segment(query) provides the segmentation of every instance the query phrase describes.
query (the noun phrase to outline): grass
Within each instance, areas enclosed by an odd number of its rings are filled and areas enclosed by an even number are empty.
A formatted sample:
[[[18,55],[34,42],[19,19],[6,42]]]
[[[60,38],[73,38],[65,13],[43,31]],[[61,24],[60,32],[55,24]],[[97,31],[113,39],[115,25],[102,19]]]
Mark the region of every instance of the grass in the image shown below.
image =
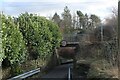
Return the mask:
[[[21,65],[21,70],[23,70],[23,72],[29,71],[30,70],[35,69],[39,67],[41,67],[45,65],[46,65],[46,61],[40,60],[42,59],[39,59],[35,60],[30,60]]]
[[[88,73],[88,76],[86,77],[91,78],[118,78],[118,68],[115,66],[113,66],[105,60],[103,59],[99,60],[97,60],[91,63],[91,67]]]
[[[87,78],[118,78],[118,66],[112,66],[109,62],[104,59],[96,58],[82,58],[76,62],[79,63],[90,64],[90,68],[87,75]]]

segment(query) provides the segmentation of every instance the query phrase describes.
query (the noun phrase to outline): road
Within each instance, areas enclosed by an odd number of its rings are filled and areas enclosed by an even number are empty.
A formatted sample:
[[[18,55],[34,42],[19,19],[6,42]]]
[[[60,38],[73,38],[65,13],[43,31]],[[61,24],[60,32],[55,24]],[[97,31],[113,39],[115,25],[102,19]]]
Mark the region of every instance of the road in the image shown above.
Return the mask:
[[[67,64],[61,65],[56,67],[45,75],[43,77],[42,75],[42,80],[51,79],[51,80],[53,79],[60,80],[58,79],[63,80],[68,80],[67,75],[68,77],[68,70],[70,66],[71,68],[73,64],[71,63],[72,64]]]

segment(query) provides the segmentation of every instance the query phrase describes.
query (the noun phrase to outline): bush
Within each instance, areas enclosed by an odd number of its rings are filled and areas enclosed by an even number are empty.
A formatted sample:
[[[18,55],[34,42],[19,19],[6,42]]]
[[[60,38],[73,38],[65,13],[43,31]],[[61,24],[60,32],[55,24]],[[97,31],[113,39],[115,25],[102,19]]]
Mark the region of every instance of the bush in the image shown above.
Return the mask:
[[[53,52],[54,47],[60,46],[59,45],[60,40],[61,42],[61,36],[58,26],[56,25],[52,22],[46,19],[46,18],[31,14],[25,13],[23,14],[22,14],[18,17],[17,21],[18,20],[20,26],[20,30],[22,33],[27,46],[30,57],[30,58],[35,59],[37,59],[39,57],[44,60],[45,59],[49,58],[50,56]]]
[[[2,31],[1,29],[2,35],[2,42],[3,54],[5,55],[5,59],[6,59],[10,62],[11,66],[12,64],[16,64],[21,63],[25,61],[27,57],[27,53],[25,43],[23,39],[23,37],[20,31],[19,30],[19,25],[15,25],[14,22],[14,21],[10,16],[8,17],[4,15],[1,15],[2,21]]]
[[[13,76],[17,74],[21,73],[21,69],[19,65],[27,60],[29,60],[29,56],[31,60],[32,59],[36,59],[39,58],[43,60],[48,60],[51,55],[54,51],[54,48],[58,46],[61,40],[61,35],[59,29],[59,27],[53,23],[53,22],[46,19],[46,18],[31,14],[25,13],[20,15],[19,14],[18,18],[15,17],[13,18],[9,16],[6,16],[2,14],[0,14],[2,22],[2,29],[0,30],[2,41],[1,46],[2,44],[2,49],[0,53],[0,61],[4,64],[6,64],[2,66],[8,67],[9,66],[11,67],[11,71],[12,75]],[[3,63],[2,61],[3,59]]]

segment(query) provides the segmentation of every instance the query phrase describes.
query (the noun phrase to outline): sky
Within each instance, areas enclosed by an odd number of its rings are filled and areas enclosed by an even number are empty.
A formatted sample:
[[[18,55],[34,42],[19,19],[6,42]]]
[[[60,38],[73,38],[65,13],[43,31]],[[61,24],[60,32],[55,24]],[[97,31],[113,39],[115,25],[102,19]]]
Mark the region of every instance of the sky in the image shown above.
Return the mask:
[[[13,16],[17,16],[22,13],[27,12],[37,14],[41,16],[49,17],[53,16],[56,11],[60,16],[62,14],[64,10],[63,10],[65,6],[69,6],[68,7],[70,10],[71,14],[75,14],[77,10],[79,10],[83,12],[85,15],[85,13],[90,14],[95,14],[99,16],[102,20],[110,15],[111,15],[112,11],[112,8],[115,7],[117,8],[118,6],[118,0],[0,0],[0,11],[3,11],[5,14]]]

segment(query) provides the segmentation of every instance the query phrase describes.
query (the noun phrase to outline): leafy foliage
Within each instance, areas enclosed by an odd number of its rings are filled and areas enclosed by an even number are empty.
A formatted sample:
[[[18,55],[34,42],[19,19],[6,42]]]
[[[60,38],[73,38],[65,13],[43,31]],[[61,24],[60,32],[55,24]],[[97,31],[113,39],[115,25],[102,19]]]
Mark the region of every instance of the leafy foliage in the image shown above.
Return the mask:
[[[27,60],[27,51],[28,51],[30,56],[34,57],[35,59],[39,57],[43,59],[45,59],[50,56],[53,52],[53,49],[58,46],[61,40],[61,35],[59,29],[59,27],[51,21],[48,20],[43,17],[38,16],[36,15],[25,13],[26,14],[22,14],[17,18],[11,18],[9,15],[8,17],[2,14],[1,15],[2,23],[2,28],[0,32],[1,32],[2,36],[2,44],[3,52],[0,53],[0,59],[2,62],[3,56],[4,55],[5,55],[5,59],[11,63],[9,64],[14,64],[23,62],[26,58]],[[26,47],[27,45],[27,49]]]
[[[14,21],[9,15],[8,17],[4,15],[1,15],[2,21],[2,31],[1,29],[2,35],[2,42],[3,54],[5,55],[5,59],[6,59],[11,63],[9,64],[14,64],[23,62],[25,61],[27,57],[27,53],[25,43],[23,39],[23,37],[20,31],[19,30],[19,25],[15,25],[14,22]]]
[[[54,51],[54,48],[57,47],[58,47],[62,37],[61,38],[61,34],[59,30],[59,27],[51,21],[47,20],[46,18],[31,14],[25,13],[20,15],[19,14],[18,18],[14,17],[13,18],[9,16],[5,16],[4,14],[0,14],[2,22],[1,20],[1,23],[2,27],[0,31],[1,37],[2,42],[0,46],[1,50],[0,55],[0,61],[4,64],[6,64],[2,66],[8,67],[9,66],[11,67],[11,71],[12,76],[14,76],[22,72],[21,68],[19,64],[20,64],[26,60],[29,60],[29,58],[35,59],[39,58],[43,60],[43,61],[46,60],[46,61],[50,59],[51,58],[49,58]]]
[[[30,55],[32,59],[37,59],[39,57],[43,59],[47,59],[53,51],[53,48],[58,46],[60,41],[61,41],[61,37],[60,32],[58,26],[54,24],[50,21],[46,19],[43,17],[38,16],[36,15],[25,13],[26,14],[22,14],[18,17],[17,21],[18,20],[20,26],[20,30],[22,33],[25,41],[28,48],[29,55]]]
[[[2,30],[1,25],[2,27],[1,23],[2,25],[2,18],[1,20],[2,15],[0,13],[0,62],[2,62],[4,57],[3,51],[2,48]]]

